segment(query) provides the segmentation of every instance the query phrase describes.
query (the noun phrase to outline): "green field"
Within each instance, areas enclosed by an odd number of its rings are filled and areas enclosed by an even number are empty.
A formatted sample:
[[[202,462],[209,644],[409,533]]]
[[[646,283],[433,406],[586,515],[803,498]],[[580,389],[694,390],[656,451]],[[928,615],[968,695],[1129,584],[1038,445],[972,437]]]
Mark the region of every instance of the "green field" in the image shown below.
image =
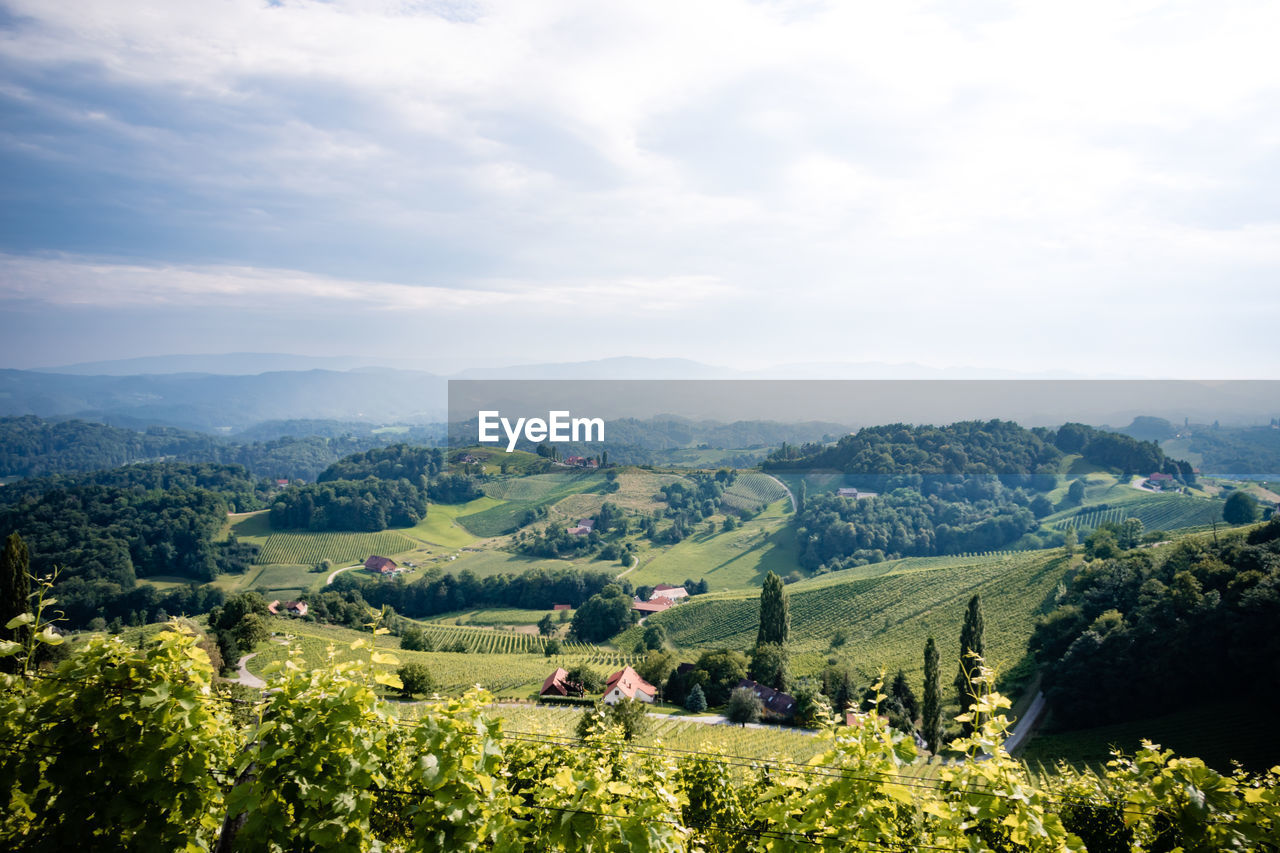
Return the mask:
[[[448,548],[460,548],[472,544],[477,538],[456,521],[458,516],[469,512],[475,512],[488,507],[490,503],[488,499],[480,499],[464,504],[455,505],[439,504],[429,505],[427,517],[412,528],[400,528],[399,532],[428,543]]]
[[[563,611],[489,608],[449,613],[431,617],[422,621],[426,624],[488,626],[519,625],[534,626],[546,615],[551,615],[553,620],[559,625],[558,619],[561,612],[568,612],[571,619],[573,611]]]
[[[229,515],[229,524],[226,530],[227,534],[234,533],[239,540],[262,546],[272,532],[269,519],[269,513],[266,509],[251,513]]]
[[[328,558],[337,566],[360,562],[372,555],[392,556],[413,550],[415,542],[396,532],[387,530],[375,533],[271,533],[255,562],[259,564],[314,564]]]
[[[982,557],[915,558],[828,574],[788,586],[791,620],[792,671],[798,676],[818,672],[830,656],[859,670],[868,679],[884,667],[891,673],[900,667],[914,679],[923,672],[923,639],[935,635],[945,657],[955,654],[966,603],[975,592],[982,596],[985,615],[988,662],[1003,671],[1020,662],[1037,615],[1052,605],[1054,592],[1069,570],[1059,551],[1042,552],[1005,552]],[[759,599],[755,592],[698,598],[648,619],[645,624],[663,624],[673,642],[686,649],[731,648],[746,650],[753,645],[758,627]],[[619,648],[631,648],[640,637],[641,628],[630,628],[615,640]],[[846,632],[847,644],[833,649],[830,641],[837,630]]]
[[[769,570],[784,576],[800,569],[793,530],[788,527],[790,503],[784,499],[776,502],[763,513],[732,531],[707,534],[700,525],[697,532],[676,545],[654,548],[641,555],[641,566],[625,576],[633,585],[680,584],[686,579],[706,579],[713,590],[758,588]]]
[[[522,697],[534,694],[545,678],[558,666],[569,668],[585,663],[605,675],[637,660],[632,656],[580,644],[569,644],[564,654],[549,658],[543,656],[540,638],[479,628],[426,626],[428,634],[440,642],[461,640],[476,652],[419,652],[400,649],[398,637],[384,635],[377,638],[378,648],[393,650],[400,662],[418,661],[428,665],[441,694],[458,694],[478,683],[502,696]],[[261,676],[267,664],[289,657],[291,646],[299,649],[302,665],[310,668],[324,667],[331,660],[368,660],[369,649],[351,650],[351,643],[358,639],[371,640],[373,635],[337,626],[279,617],[272,620],[270,627],[281,635],[258,646],[248,669]],[[396,666],[378,665],[381,669],[394,670]],[[518,650],[518,643],[525,643],[526,652]]]

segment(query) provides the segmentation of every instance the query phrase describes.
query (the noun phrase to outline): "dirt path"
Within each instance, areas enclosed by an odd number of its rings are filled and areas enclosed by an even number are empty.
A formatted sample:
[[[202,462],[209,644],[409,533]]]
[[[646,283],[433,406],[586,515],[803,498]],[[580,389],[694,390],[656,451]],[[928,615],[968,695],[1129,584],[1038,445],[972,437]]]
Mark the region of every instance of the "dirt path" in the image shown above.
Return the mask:
[[[256,653],[251,653],[240,658],[238,662],[238,674],[237,678],[229,680],[247,687],[256,688],[266,688],[266,682],[254,675],[248,670],[247,665],[248,661],[255,657]]]
[[[1006,752],[1011,753],[1023,745],[1025,741],[1029,738],[1045,708],[1046,702],[1043,692],[1038,692],[1022,717],[1016,724],[1014,732],[1006,741],[1004,745]]]
[[[343,572],[353,569],[361,568],[362,564],[358,564],[334,570],[329,576],[326,581],[326,585],[332,584],[337,575]]]
[[[621,579],[639,567],[639,559],[638,555],[633,554],[632,557],[633,562],[631,566],[616,576],[616,579]]]

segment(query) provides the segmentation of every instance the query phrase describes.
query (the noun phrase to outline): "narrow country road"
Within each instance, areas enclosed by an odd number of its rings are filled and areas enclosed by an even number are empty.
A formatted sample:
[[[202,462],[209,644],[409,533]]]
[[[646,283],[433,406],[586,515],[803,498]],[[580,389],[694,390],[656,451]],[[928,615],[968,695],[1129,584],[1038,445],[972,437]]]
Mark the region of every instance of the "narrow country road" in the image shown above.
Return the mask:
[[[1006,752],[1011,753],[1022,745],[1030,735],[1044,710],[1046,702],[1043,692],[1038,692],[1021,719],[1017,721],[1013,734],[1007,739],[1004,745]]]
[[[352,569],[361,568],[361,564],[354,565],[340,568],[332,572],[328,577],[326,581],[326,585],[331,585],[338,574]]]
[[[631,566],[616,576],[616,579],[621,579],[633,571],[638,567],[639,563],[638,555],[633,554],[632,557],[633,562],[632,562]]]
[[[251,653],[240,658],[238,662],[238,677],[231,680],[244,686],[254,688],[264,688],[267,686],[265,681],[251,673],[247,668],[247,664],[249,660],[255,657],[256,653]]]

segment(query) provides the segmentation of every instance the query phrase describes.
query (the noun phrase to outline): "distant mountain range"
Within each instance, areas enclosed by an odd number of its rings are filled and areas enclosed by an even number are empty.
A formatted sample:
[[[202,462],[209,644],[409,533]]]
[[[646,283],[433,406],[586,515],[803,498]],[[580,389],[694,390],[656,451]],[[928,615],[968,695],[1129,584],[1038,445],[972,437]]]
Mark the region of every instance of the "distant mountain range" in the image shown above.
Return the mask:
[[[682,410],[674,403],[701,390],[694,387],[659,389],[656,403],[647,411],[619,411],[610,416],[648,417],[659,413],[727,421],[759,419],[881,423],[880,416],[919,423],[1000,416],[1030,425],[1055,425],[1071,419],[1092,423],[1126,423],[1137,415],[1239,424],[1264,423],[1280,415],[1280,382],[1168,383],[1155,381],[1073,381],[1080,377],[1045,377],[970,368],[936,369],[914,364],[824,363],[782,365],[748,371],[709,365],[688,359],[620,357],[589,361],[472,368],[452,373],[390,367],[354,357],[321,358],[283,354],[238,353],[221,355],[181,355],[78,364],[54,370],[0,370],[0,416],[31,414],[48,418],[79,418],[134,428],[158,425],[217,432],[239,431],[264,421],[321,419],[382,424],[419,424],[445,421],[449,379],[488,380],[771,380],[791,392],[797,380],[863,380],[859,386],[808,384],[795,405],[748,398],[769,392],[763,387],[744,391],[750,407],[738,412],[705,395]],[[1020,382],[951,383],[971,379],[1016,380]],[[897,388],[870,380],[903,380]],[[950,395],[957,405],[932,405]],[[1068,379],[1061,383],[1032,381],[1040,379]]]

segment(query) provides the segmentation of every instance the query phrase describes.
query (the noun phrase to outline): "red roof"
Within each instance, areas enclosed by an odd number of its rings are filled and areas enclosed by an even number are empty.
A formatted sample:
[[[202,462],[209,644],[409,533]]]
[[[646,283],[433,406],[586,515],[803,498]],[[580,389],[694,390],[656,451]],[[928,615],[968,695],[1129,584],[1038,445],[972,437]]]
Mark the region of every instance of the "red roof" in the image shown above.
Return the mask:
[[[1172,475],[1164,473],[1152,473],[1148,479],[1153,480],[1171,480],[1173,479]]]
[[[544,682],[540,691],[539,695],[553,695],[568,696],[568,690],[565,684],[565,680],[568,674],[566,670],[562,668],[557,668]]]
[[[364,567],[372,571],[377,571],[386,572],[397,568],[397,564],[392,560],[385,557],[375,555],[368,557],[364,563]]]
[[[567,604],[553,604],[553,610],[557,611],[566,610],[571,610],[573,605]]]
[[[671,607],[673,603],[669,598],[658,597],[646,602],[637,599],[633,601],[632,609],[644,613],[657,613],[662,612]]]
[[[634,699],[638,689],[651,697],[656,696],[656,688],[644,680],[629,665],[610,676],[606,683],[604,695],[609,695],[616,687],[625,697]]]

